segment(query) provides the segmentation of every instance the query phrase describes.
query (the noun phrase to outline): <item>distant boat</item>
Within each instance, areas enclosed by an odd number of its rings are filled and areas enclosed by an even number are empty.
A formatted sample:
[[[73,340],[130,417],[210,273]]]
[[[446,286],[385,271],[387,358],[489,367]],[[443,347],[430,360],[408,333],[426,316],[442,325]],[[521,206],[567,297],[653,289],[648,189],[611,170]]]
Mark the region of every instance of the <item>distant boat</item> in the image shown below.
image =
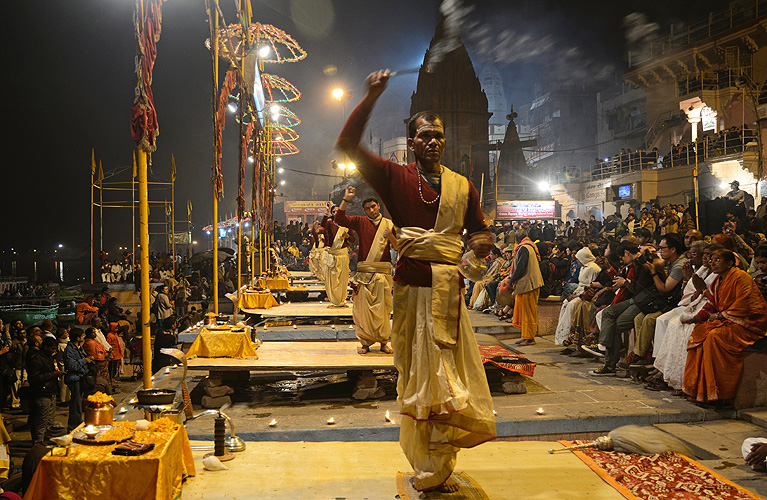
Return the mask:
[[[47,319],[53,321],[57,320],[59,304],[51,304],[15,303],[10,303],[6,304],[0,303],[0,316],[6,324],[21,320],[24,325],[32,325]]]
[[[19,297],[19,296],[0,296],[0,317],[4,322],[9,323],[21,320],[24,325],[27,326],[39,323],[44,320],[56,321],[59,308],[58,302],[55,293],[46,296]],[[28,279],[25,277],[2,277],[0,280],[0,290],[12,290],[19,286],[28,284]]]

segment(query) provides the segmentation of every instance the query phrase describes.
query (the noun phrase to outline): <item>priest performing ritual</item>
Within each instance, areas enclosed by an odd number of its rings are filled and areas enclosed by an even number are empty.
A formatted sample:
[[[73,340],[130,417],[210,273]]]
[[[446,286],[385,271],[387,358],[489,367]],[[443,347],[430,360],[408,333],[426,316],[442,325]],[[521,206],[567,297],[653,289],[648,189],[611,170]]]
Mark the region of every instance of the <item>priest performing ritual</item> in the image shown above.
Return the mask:
[[[311,229],[311,250],[310,248],[308,263],[310,270],[314,276],[324,281],[324,277],[320,266],[321,258],[324,250],[325,242],[325,231],[320,225],[319,221],[315,220]]]
[[[373,344],[380,343],[382,353],[392,353],[391,348],[387,345],[391,335],[392,292],[391,257],[388,236],[393,233],[393,222],[380,214],[380,205],[376,199],[370,197],[362,202],[367,217],[346,215],[347,206],[355,196],[356,190],[353,186],[347,186],[345,194],[334,219],[337,224],[356,232],[359,238],[359,256],[356,273],[353,279],[353,318],[356,328],[356,334],[362,345],[358,350],[359,355],[367,353]]]
[[[485,258],[493,246],[492,236],[484,223],[477,190],[465,178],[439,163],[446,144],[444,124],[434,112],[419,112],[408,120],[408,146],[416,161],[404,166],[379,158],[361,147],[360,141],[368,119],[390,76],[389,70],[372,73],[366,80],[367,92],[348,119],[336,144],[356,163],[359,172],[378,193],[398,228],[397,243],[400,255],[395,272],[392,342],[395,365],[398,371],[397,400],[401,414],[400,445],[415,472],[414,487],[418,490],[458,491],[457,481],[451,477],[459,448],[469,448],[496,438],[492,401],[476,341],[463,299],[462,280],[457,267],[463,253],[462,231],[467,231],[467,246],[480,258]]]
[[[328,307],[348,307],[345,302],[348,290],[349,276],[349,263],[348,242],[352,237],[347,228],[340,226],[333,220],[338,207],[333,207],[332,203],[328,201],[326,213],[321,224],[324,228],[331,245],[325,249],[320,262],[321,272],[324,278],[326,292],[328,301],[332,304]]]

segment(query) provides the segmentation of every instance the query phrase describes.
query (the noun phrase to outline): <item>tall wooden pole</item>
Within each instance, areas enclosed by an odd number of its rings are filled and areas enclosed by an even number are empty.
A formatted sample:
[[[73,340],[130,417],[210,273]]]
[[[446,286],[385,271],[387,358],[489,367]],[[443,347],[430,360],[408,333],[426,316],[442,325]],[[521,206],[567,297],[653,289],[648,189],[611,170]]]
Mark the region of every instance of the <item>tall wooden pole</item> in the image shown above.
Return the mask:
[[[103,171],[100,160],[99,165],[99,207],[100,215],[99,219],[100,227],[100,252],[103,252],[103,179],[101,178]]]
[[[138,170],[139,212],[140,256],[140,272],[142,343],[143,351],[142,355],[143,367],[143,389],[150,389],[152,385],[151,377],[152,373],[152,351],[150,321],[149,246],[149,220],[147,169],[147,154],[138,147]]]
[[[171,201],[171,234],[173,263],[173,267],[172,265],[174,279],[179,280],[176,271],[176,264],[175,235],[175,171],[171,183],[172,194]]]
[[[94,192],[93,194],[94,186],[94,176],[93,171],[91,176],[90,193],[91,198],[90,205],[90,283],[94,285],[94,273],[93,269],[95,264],[94,255]]]
[[[218,90],[218,34],[219,16],[217,8],[213,9],[210,5],[210,0],[206,0],[207,7],[213,18],[213,24],[211,31],[211,44],[213,83],[212,94],[212,114],[214,129],[214,166],[218,160],[218,135],[217,130]],[[214,178],[213,181],[213,247],[212,251],[213,255],[212,263],[213,267],[213,282],[214,312],[217,316],[219,312],[218,271],[218,199],[217,184],[218,180]]]
[[[135,232],[136,226],[136,216],[135,212],[136,204],[135,196],[136,190],[136,186],[137,166],[135,152],[133,158],[133,168],[131,181],[132,201],[131,205],[132,219],[132,245],[130,253],[131,257],[132,274],[131,274],[133,282],[136,283],[136,276],[135,272],[136,268],[135,263],[136,261],[135,257],[136,249],[136,236]]]

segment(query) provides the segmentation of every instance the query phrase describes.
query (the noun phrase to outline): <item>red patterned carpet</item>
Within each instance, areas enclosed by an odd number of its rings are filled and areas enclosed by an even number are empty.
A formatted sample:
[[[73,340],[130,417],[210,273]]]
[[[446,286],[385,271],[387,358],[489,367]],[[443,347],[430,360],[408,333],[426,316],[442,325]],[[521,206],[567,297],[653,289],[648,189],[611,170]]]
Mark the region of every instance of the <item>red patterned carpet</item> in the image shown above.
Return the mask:
[[[494,364],[499,367],[507,370],[525,375],[532,376],[535,368],[535,363],[500,346],[494,345],[489,346],[483,345],[478,345],[483,364],[490,363]]]
[[[765,499],[733,483],[693,460],[674,453],[667,453],[649,456],[644,456],[614,452],[606,452],[593,449],[586,449],[573,452],[604,480],[628,499],[655,500],[740,500]],[[571,444],[580,444],[588,441],[575,441]],[[569,442],[559,441],[566,446],[571,446]]]

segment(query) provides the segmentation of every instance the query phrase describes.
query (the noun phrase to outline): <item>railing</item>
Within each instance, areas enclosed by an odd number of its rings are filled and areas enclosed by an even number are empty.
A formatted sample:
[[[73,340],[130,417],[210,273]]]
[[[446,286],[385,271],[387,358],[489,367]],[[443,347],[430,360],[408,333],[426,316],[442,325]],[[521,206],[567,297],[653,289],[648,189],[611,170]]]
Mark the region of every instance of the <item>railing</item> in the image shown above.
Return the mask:
[[[739,84],[738,80],[745,76],[750,78],[750,71],[746,69],[725,69],[706,72],[702,72],[698,74],[690,74],[683,78],[677,79],[677,95],[680,97],[707,90],[713,91],[722,90],[729,88],[737,88]]]
[[[667,112],[657,116],[653,124],[649,127],[645,137],[645,145],[650,147],[661,132],[666,129],[667,125],[672,125],[681,122],[687,122],[686,116],[684,112],[678,109],[677,111]]]
[[[638,53],[632,53],[631,65],[635,66],[647,60],[669,53],[678,48],[706,39],[757,19],[767,13],[767,0],[752,0],[747,2],[733,2],[731,9],[710,14],[707,18],[691,24],[683,31],[676,33],[672,33],[650,44],[650,49],[646,54]]]
[[[711,135],[700,138],[694,143],[688,143],[677,145],[664,156],[659,156],[657,150],[649,151],[641,151],[618,154],[608,161],[601,161],[591,166],[590,180],[601,180],[616,175],[649,169],[669,168],[692,165],[696,163],[696,156],[698,164],[709,158],[716,158],[728,155],[744,153],[749,145],[757,141],[756,132],[749,129],[725,130],[717,135]]]

